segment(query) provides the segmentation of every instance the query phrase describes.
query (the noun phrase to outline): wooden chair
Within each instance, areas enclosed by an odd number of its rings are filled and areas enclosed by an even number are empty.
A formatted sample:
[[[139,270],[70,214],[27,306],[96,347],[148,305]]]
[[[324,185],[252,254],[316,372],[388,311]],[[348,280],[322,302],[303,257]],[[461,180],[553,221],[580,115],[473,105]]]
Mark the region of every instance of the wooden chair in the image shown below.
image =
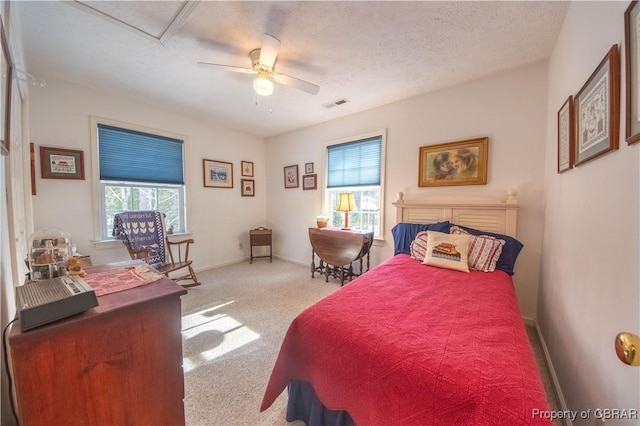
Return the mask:
[[[178,241],[171,241],[165,230],[164,213],[152,211],[136,211],[134,212],[125,212],[115,215],[114,222],[113,235],[122,241],[127,249],[131,258],[143,260],[159,272],[165,275],[183,287],[193,287],[201,284],[198,280],[189,257],[189,246],[194,243],[194,239],[186,239]],[[184,269],[185,274],[177,277],[170,276],[170,274]],[[191,282],[180,283],[187,280]]]

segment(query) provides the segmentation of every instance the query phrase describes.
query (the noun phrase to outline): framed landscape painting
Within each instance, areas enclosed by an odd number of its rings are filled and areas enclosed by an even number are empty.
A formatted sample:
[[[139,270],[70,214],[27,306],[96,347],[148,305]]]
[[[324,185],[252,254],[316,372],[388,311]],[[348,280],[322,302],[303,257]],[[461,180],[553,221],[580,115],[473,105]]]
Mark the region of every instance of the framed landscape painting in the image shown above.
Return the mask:
[[[204,185],[205,187],[226,188],[233,188],[233,164],[228,162],[207,159],[203,159],[203,173]]]
[[[445,143],[420,147],[419,152],[419,170],[418,187],[427,187],[469,185],[481,185],[487,183],[488,145],[488,137],[484,137],[456,142]]]

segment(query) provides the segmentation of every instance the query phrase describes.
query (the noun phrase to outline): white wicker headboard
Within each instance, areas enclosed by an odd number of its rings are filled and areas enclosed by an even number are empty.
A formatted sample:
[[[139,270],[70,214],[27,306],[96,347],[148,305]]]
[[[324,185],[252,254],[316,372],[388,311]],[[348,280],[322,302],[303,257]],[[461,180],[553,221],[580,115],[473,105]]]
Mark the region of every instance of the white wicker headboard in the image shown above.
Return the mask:
[[[506,202],[496,202],[472,201],[468,199],[435,201],[425,200],[404,200],[404,194],[399,192],[397,201],[393,203],[396,208],[396,223],[431,223],[448,220],[453,223],[489,232],[504,234],[516,238],[517,213],[520,206],[517,202],[515,191],[509,191]]]

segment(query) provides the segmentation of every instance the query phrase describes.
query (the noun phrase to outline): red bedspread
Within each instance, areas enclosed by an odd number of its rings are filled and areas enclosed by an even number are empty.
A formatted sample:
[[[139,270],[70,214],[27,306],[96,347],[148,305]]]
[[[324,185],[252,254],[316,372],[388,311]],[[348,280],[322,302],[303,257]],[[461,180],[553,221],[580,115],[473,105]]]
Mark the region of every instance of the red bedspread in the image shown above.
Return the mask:
[[[308,381],[327,409],[347,411],[358,425],[505,425],[550,424],[533,413],[549,409],[532,350],[520,314],[511,277],[502,271],[487,273],[475,271],[466,273],[426,266],[404,254],[400,254],[348,284],[304,311],[290,325],[265,392],[261,410],[267,409],[292,380]]]

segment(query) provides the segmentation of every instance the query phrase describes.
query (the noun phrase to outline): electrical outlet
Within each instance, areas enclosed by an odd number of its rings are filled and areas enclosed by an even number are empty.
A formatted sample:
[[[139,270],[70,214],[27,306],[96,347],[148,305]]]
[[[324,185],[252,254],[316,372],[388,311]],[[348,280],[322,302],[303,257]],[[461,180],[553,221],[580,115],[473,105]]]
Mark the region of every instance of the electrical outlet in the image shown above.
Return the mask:
[[[239,242],[238,248],[241,250],[244,248],[243,242]]]

